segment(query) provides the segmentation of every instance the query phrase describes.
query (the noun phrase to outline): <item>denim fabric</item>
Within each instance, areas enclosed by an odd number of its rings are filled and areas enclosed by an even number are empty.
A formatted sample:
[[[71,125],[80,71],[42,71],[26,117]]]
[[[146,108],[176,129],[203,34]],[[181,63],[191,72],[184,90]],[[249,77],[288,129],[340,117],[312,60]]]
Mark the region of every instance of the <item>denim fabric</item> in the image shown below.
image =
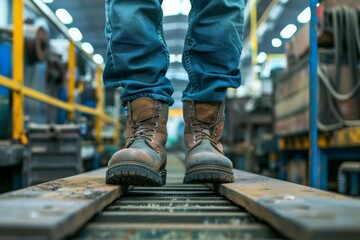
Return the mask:
[[[108,45],[107,58],[104,73],[104,82],[107,87],[123,87],[122,98],[123,104],[127,101],[142,97],[150,97],[173,105],[173,100],[171,96],[174,90],[171,82],[165,76],[169,63],[169,52],[163,37],[161,0],[106,0],[106,22],[105,33]],[[183,64],[189,76],[189,82],[183,93],[183,100],[206,101],[224,101],[227,88],[240,86],[241,80],[241,75],[238,69],[242,47],[244,0],[191,0],[192,8],[189,17],[189,26],[184,48],[183,59]]]

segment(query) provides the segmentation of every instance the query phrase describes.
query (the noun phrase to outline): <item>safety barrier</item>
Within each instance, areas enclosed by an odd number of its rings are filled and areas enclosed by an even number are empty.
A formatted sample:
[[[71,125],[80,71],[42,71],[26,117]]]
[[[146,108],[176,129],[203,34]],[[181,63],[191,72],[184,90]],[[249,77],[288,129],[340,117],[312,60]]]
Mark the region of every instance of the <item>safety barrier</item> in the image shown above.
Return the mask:
[[[25,0],[13,0],[13,34],[12,38],[13,48],[13,72],[12,79],[0,75],[0,85],[10,89],[12,92],[12,117],[13,121],[12,136],[13,140],[19,142],[24,143],[28,142],[24,130],[24,116],[23,112],[24,96],[26,96],[36,100],[53,106],[68,111],[68,118],[71,122],[75,120],[75,112],[77,111],[95,116],[95,140],[99,143],[101,142],[102,122],[113,123],[115,128],[113,138],[116,145],[118,144],[120,125],[119,120],[112,117],[104,113],[104,92],[101,79],[103,70],[101,65],[96,65],[96,109],[75,103],[75,78],[76,56],[75,51],[77,47],[85,55],[90,59],[89,54],[85,53],[77,42],[74,42],[67,32],[67,28],[62,24],[51,10],[42,1],[36,0],[28,0],[25,4],[30,4],[34,7],[53,24],[57,27],[60,31],[69,41],[69,45],[68,76],[67,80],[68,86],[68,101],[66,102],[28,87],[24,86],[24,25],[23,20]]]

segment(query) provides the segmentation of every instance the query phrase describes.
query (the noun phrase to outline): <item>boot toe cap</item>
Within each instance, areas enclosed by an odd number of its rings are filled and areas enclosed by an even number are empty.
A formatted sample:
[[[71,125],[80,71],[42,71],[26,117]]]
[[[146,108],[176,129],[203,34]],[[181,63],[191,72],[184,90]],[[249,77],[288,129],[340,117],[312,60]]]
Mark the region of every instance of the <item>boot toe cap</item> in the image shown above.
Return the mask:
[[[233,168],[233,164],[232,163],[228,158],[223,155],[218,153],[208,152],[199,152],[199,153],[192,154],[194,155],[188,157],[188,162],[187,160],[186,168],[189,169],[195,167],[206,166],[204,165],[211,166],[215,166],[232,169]]]
[[[137,149],[130,148],[126,148],[118,151],[112,156],[108,163],[108,167],[111,167],[116,165],[129,163],[130,164],[138,164],[147,166],[152,167],[154,167],[154,160],[152,156],[146,151]]]

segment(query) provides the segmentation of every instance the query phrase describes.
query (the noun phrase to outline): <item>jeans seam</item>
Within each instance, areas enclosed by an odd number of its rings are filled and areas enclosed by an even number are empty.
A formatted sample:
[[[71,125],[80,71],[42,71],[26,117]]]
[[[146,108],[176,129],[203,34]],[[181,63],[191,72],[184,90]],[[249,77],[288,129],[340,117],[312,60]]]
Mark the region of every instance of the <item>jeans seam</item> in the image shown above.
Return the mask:
[[[107,5],[108,3],[107,14],[107,21],[109,25],[110,34],[109,39],[109,55],[111,63],[113,68],[116,73],[120,73],[116,67],[116,66],[113,55],[113,50],[112,41],[113,43],[112,37],[112,33],[113,33],[111,21],[109,16],[110,6],[110,1],[108,0],[106,2]]]
[[[185,63],[189,78],[189,80],[194,88],[195,93],[196,92],[199,91],[199,86],[195,76],[193,73],[192,66],[192,62],[190,56],[190,52],[195,43],[193,41],[191,45],[192,46],[185,46],[184,51],[184,55]],[[193,0],[190,0],[192,7],[191,11],[189,15],[189,24],[186,36],[186,40],[185,43],[186,45],[190,45],[188,42],[189,39],[191,39],[191,34],[193,15],[195,11],[195,4],[193,4]]]
[[[163,46],[162,47],[162,52],[164,53],[166,60],[166,67],[162,71],[163,76],[167,75],[166,74],[166,71],[169,67],[169,51],[165,42],[165,41],[162,36],[162,27],[163,21],[161,20],[157,28],[158,28],[157,34],[159,39],[161,42]]]

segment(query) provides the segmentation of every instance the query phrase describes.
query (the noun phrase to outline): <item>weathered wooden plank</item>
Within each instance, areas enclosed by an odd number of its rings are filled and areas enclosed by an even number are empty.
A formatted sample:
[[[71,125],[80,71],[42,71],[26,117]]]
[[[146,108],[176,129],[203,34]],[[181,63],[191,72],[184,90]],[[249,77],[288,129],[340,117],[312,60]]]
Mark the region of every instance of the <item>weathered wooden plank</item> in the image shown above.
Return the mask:
[[[42,184],[6,194],[0,195],[0,239],[23,236],[20,239],[62,239],[73,234],[97,213],[124,193],[126,189],[118,186],[110,185],[106,185],[104,180],[105,172],[105,168],[87,173]]]
[[[234,170],[235,179],[235,183],[227,184],[216,186],[219,193],[234,202],[246,208],[249,212],[271,225],[277,230],[286,236],[292,239],[360,239],[360,201],[345,197],[341,195],[323,191],[304,186],[282,181],[237,170]]]

